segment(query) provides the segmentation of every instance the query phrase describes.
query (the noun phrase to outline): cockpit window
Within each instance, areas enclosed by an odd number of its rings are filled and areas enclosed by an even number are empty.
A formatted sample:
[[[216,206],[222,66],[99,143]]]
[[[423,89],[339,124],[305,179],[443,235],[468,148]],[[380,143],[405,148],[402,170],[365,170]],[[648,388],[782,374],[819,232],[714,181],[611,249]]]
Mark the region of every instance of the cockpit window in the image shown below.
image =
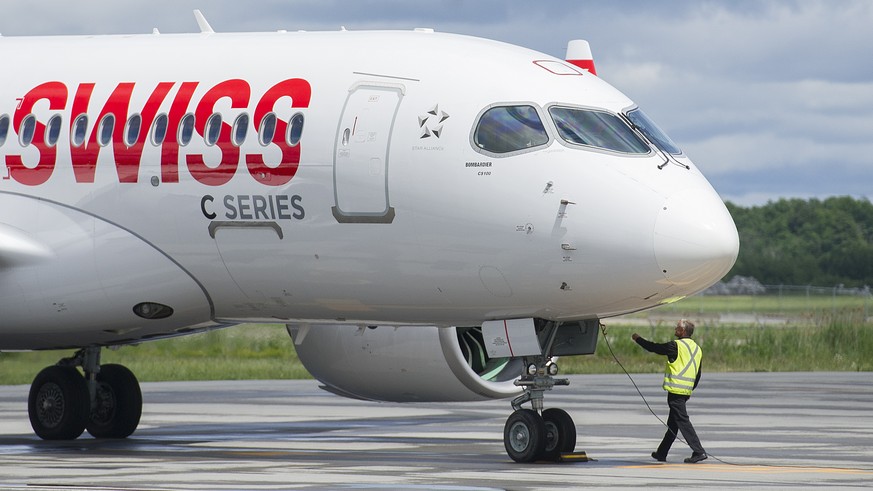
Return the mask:
[[[675,155],[683,154],[681,150],[643,111],[637,108],[627,112],[626,114],[628,118],[636,128],[640,130],[653,144],[663,151]]]
[[[532,105],[519,105],[517,106],[499,106],[493,107],[484,112],[480,118],[474,134],[474,142],[478,148],[497,154],[501,154],[523,150],[539,146],[548,143],[549,137],[537,111]]]
[[[562,138],[569,143],[589,146],[619,152],[633,154],[648,154],[651,150],[648,145],[643,141],[616,115],[602,111],[556,106],[549,108],[549,112]]]

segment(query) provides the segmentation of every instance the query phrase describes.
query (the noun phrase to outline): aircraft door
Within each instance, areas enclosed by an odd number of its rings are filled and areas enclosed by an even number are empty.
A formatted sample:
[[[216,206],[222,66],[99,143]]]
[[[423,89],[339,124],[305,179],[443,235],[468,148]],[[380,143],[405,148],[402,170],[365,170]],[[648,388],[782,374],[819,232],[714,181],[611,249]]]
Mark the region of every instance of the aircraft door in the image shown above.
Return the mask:
[[[395,119],[404,91],[402,86],[394,84],[359,83],[351,88],[345,104],[336,137],[334,159],[334,179],[335,205],[331,210],[339,223],[391,223],[394,218],[394,210],[390,205],[388,182],[390,140]]]

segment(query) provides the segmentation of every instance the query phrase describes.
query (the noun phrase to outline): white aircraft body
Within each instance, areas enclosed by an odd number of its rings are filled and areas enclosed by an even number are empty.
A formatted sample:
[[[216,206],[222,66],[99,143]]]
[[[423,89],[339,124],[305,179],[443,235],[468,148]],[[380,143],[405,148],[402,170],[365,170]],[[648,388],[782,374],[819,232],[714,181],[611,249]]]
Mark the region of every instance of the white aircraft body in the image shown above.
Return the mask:
[[[285,322],[302,362],[330,390],[351,397],[400,401],[453,401],[516,397],[505,431],[506,451],[518,462],[552,457],[574,449],[575,425],[561,409],[544,409],[543,393],[566,382],[555,378],[557,356],[593,353],[599,319],[655,307],[704,290],[731,268],[738,253],[738,233],[724,205],[698,168],[624,95],[587,70],[545,54],[497,42],[421,29],[405,32],[336,32],[214,33],[201,18],[202,33],[65,37],[0,37],[0,335],[0,350],[80,349],[76,355],[42,371],[32,383],[28,409],[35,433],[45,439],[73,439],[86,430],[97,438],[124,438],[136,430],[143,402],[135,376],[122,365],[100,365],[101,349],[247,322]]]

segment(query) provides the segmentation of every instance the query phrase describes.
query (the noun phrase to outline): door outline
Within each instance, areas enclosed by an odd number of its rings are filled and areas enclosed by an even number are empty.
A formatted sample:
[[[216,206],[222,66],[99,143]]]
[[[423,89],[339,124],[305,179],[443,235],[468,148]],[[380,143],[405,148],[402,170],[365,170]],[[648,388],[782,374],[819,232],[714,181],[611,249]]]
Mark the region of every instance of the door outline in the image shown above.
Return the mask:
[[[333,159],[334,205],[331,209],[334,217],[340,223],[393,223],[395,212],[391,205],[388,185],[389,153],[394,126],[405,91],[404,86],[399,84],[372,82],[358,82],[350,88],[337,129]],[[389,107],[393,100],[394,108]]]

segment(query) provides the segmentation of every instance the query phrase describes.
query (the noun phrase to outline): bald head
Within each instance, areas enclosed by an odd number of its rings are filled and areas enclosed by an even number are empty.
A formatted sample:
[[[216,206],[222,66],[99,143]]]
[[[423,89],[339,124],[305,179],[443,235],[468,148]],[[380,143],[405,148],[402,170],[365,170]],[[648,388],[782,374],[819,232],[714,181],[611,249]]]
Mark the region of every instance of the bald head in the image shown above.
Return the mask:
[[[692,337],[695,327],[694,323],[686,319],[682,319],[677,322],[675,335],[679,338]]]

